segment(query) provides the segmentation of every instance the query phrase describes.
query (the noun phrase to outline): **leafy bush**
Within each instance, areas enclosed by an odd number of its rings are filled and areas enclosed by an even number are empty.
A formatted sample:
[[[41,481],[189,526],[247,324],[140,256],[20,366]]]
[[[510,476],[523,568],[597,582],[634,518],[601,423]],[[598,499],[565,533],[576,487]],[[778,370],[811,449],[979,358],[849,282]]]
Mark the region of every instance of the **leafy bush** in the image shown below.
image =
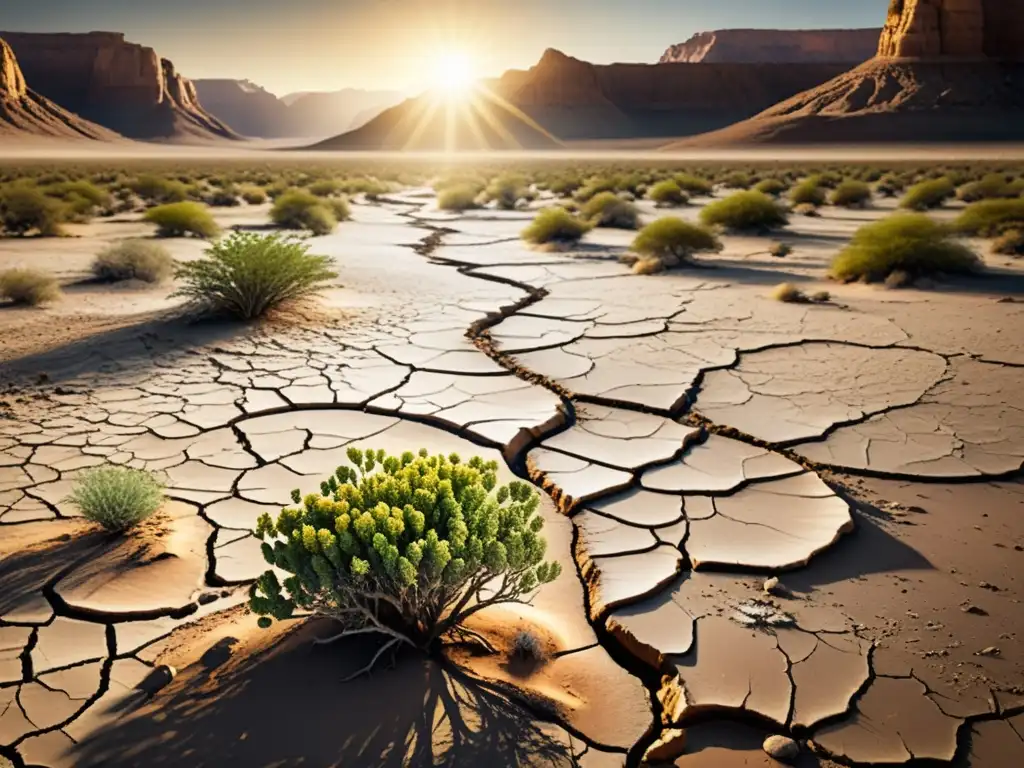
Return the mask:
[[[266,562],[292,575],[280,583],[274,570],[266,571],[251,588],[250,605],[264,627],[293,616],[299,610],[336,619],[341,625],[338,637],[375,631],[390,638],[366,669],[388,648],[403,644],[430,652],[459,630],[470,616],[492,605],[519,601],[561,574],[559,563],[544,561],[546,542],[540,535],[544,519],[537,514],[539,495],[528,483],[517,481],[498,487],[496,462],[474,457],[464,464],[457,454],[430,456],[425,449],[398,457],[350,447],[347,452],[351,466],[342,466],[321,485],[320,495],[291,494],[296,507],[283,509],[275,522],[267,513],[259,519],[256,530]]]
[[[147,203],[158,204],[181,202],[189,200],[189,189],[182,181],[151,175],[144,175],[138,177],[129,184],[129,188]]]
[[[909,188],[900,203],[900,207],[910,210],[921,211],[928,210],[940,207],[955,194],[955,187],[949,178],[940,178],[921,182]]]
[[[877,183],[875,189],[878,194],[884,197],[893,197],[905,189],[906,183],[902,176],[893,173],[889,173],[881,177]]]
[[[673,177],[673,181],[678,185],[681,190],[692,196],[710,196],[713,192],[713,184],[706,179],[690,174],[681,174]]]
[[[520,199],[527,195],[529,185],[525,177],[519,174],[506,173],[494,178],[487,187],[484,194],[489,201],[493,201],[499,209],[508,210],[515,210]]]
[[[602,227],[624,229],[636,229],[639,225],[639,213],[635,206],[631,203],[622,199],[612,192],[601,192],[590,199],[581,206],[581,216],[596,227]]]
[[[71,217],[80,220],[87,220],[96,215],[98,211],[110,208],[113,200],[112,195],[106,190],[86,180],[75,180],[55,183],[47,187],[44,191],[47,195],[63,201],[70,212]]]
[[[217,187],[203,195],[202,199],[205,204],[214,207],[235,207],[240,204],[238,190],[234,187],[230,185],[225,187]]]
[[[832,192],[829,199],[832,205],[846,207],[862,207],[871,200],[872,195],[870,186],[865,182],[851,179],[847,179],[839,184]]]
[[[788,184],[780,179],[774,178],[767,178],[757,183],[753,188],[754,190],[770,196],[777,197],[783,193],[789,188]]]
[[[455,211],[463,211],[479,207],[477,200],[480,190],[471,184],[461,184],[445,188],[438,193],[438,208],[442,210]]]
[[[308,189],[310,193],[318,197],[328,197],[337,193],[340,189],[340,183],[333,179],[322,179],[311,184]]]
[[[683,191],[675,181],[669,179],[661,181],[653,185],[648,191],[648,197],[659,206],[672,207],[686,205],[689,200],[687,193]]]
[[[241,196],[244,201],[250,205],[259,205],[265,203],[268,197],[266,191],[260,187],[246,187],[242,189]]]
[[[727,174],[722,180],[722,185],[729,189],[749,189],[753,182],[748,174],[740,171],[735,171]]]
[[[78,507],[84,517],[100,525],[108,531],[118,533],[128,530],[155,513],[164,503],[163,487],[149,472],[121,467],[102,467],[86,471],[76,479],[71,492],[64,501]]]
[[[0,272],[0,296],[14,304],[35,306],[50,302],[60,298],[61,292],[57,280],[52,276],[39,270],[15,268]]]
[[[921,214],[901,213],[861,227],[855,234],[849,245],[836,256],[830,271],[831,277],[844,282],[859,280],[870,282],[885,280],[893,272],[905,272],[912,279],[934,273],[969,273],[977,270],[981,264],[976,254],[964,245],[952,239],[949,228]]]
[[[722,249],[722,245],[716,236],[710,230],[675,217],[667,217],[656,220],[647,225],[638,233],[631,246],[631,250],[642,257],[659,259],[668,267],[689,259],[696,252],[716,252]]]
[[[1005,232],[993,242],[992,247],[993,253],[1016,256],[1024,255],[1024,230],[1020,229],[1010,229]]]
[[[707,226],[718,226],[737,231],[747,231],[764,232],[784,226],[787,222],[786,212],[769,196],[757,191],[744,191],[714,202],[705,207],[700,214],[700,221]]]
[[[577,202],[584,203],[588,201],[595,196],[604,192],[614,192],[616,188],[615,182],[613,179],[605,177],[593,177],[588,180],[586,184],[575,191],[573,197]]]
[[[552,243],[570,244],[578,241],[592,228],[588,224],[575,216],[563,207],[557,206],[544,209],[538,212],[531,224],[522,231],[521,236],[527,242],[538,245]]]
[[[789,194],[789,199],[793,205],[810,205],[819,206],[825,203],[827,195],[826,191],[821,185],[819,179],[815,178],[809,178],[802,181],[790,189]]]
[[[169,252],[159,244],[143,240],[126,240],[107,247],[97,255],[92,265],[92,272],[99,279],[109,281],[138,280],[149,283],[159,283],[167,279],[173,274],[175,262]]]
[[[956,191],[958,199],[970,203],[982,200],[1017,197],[1020,193],[1020,189],[1015,185],[1008,182],[1005,175],[1000,173],[987,174],[982,179],[965,184]]]
[[[33,185],[24,183],[15,183],[0,187],[0,228],[13,235],[25,235],[35,230],[40,236],[58,236],[62,234],[61,223],[67,220],[66,207],[55,199],[48,197],[39,189]]]
[[[791,283],[782,283],[774,288],[771,295],[776,301],[787,303],[806,303],[808,300],[807,296],[798,287]]]
[[[1024,199],[989,199],[970,204],[961,213],[954,222],[954,227],[961,233],[989,237],[997,235],[1009,228],[1019,228],[1024,226]]]
[[[188,201],[162,205],[151,208],[144,213],[142,220],[157,225],[157,237],[183,237],[191,234],[208,240],[219,235],[220,229],[206,207],[200,203]]]
[[[306,190],[292,189],[281,194],[276,198],[270,213],[271,220],[279,227],[296,230],[307,230],[316,235],[325,235],[331,233],[336,228],[338,221],[333,205],[333,201],[322,199]],[[344,210],[347,214],[347,202]]]
[[[207,248],[205,259],[180,264],[175,275],[184,285],[173,295],[185,297],[208,311],[224,312],[243,319],[260,317],[270,309],[285,302],[316,294],[324,288],[326,283],[338,276],[329,268],[331,261],[328,257],[309,254],[309,244],[303,241],[275,234],[264,236],[254,233],[237,232]]]

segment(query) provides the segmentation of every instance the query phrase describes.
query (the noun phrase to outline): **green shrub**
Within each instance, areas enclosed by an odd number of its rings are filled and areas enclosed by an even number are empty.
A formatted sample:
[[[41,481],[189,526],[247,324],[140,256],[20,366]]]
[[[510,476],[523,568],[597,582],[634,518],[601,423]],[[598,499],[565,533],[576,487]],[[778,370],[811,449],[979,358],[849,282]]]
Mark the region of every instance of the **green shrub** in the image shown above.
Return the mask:
[[[70,212],[71,217],[80,220],[87,220],[94,216],[101,210],[109,209],[113,201],[112,195],[106,190],[86,180],[60,182],[51,185],[44,190],[47,195],[63,201]]]
[[[522,231],[521,236],[527,242],[538,245],[551,243],[556,244],[569,244],[577,242],[591,229],[589,225],[562,207],[557,206],[544,209],[538,212],[531,224]]]
[[[612,192],[601,192],[584,203],[581,208],[581,216],[595,226],[600,227],[624,229],[636,229],[639,225],[639,215],[635,206],[631,203],[622,199]]]
[[[109,532],[120,533],[128,530],[158,511],[164,502],[163,486],[148,472],[121,467],[103,467],[88,470],[76,478],[71,493],[64,501],[78,507],[84,517],[100,525]]]
[[[1005,175],[1000,173],[987,174],[982,179],[965,184],[956,191],[958,199],[970,203],[982,200],[1016,197],[1020,194],[1019,190],[1008,182]]]
[[[1011,229],[1006,231],[992,243],[992,249],[993,253],[1005,255],[1019,256],[1024,255],[1024,229]]]
[[[326,201],[333,215],[338,222],[347,221],[351,219],[351,210],[349,200],[345,197],[331,197]]]
[[[335,179],[323,179],[313,183],[308,187],[308,191],[312,194],[318,197],[328,197],[335,194],[340,191],[340,185]]]
[[[706,179],[690,174],[681,174],[673,177],[673,181],[678,185],[681,190],[692,196],[708,196],[712,194],[714,188],[712,183]]]
[[[0,296],[13,304],[36,306],[60,299],[61,292],[57,280],[52,276],[39,270],[16,268],[0,272]]]
[[[546,540],[540,535],[544,519],[538,514],[539,494],[528,484],[519,480],[498,487],[496,462],[474,457],[464,464],[457,454],[429,456],[426,450],[394,456],[348,448],[349,466],[342,466],[321,485],[321,492],[301,498],[298,490],[291,495],[297,507],[283,509],[275,521],[266,513],[259,519],[256,530],[267,563],[292,575],[280,582],[274,570],[267,570],[250,589],[250,606],[264,628],[294,616],[297,610],[331,618],[340,623],[338,637],[377,631],[389,639],[366,669],[370,669],[384,650],[403,644],[432,654],[473,615],[493,605],[523,601],[541,585],[554,581],[562,572],[559,563],[545,560]]]
[[[776,286],[773,290],[771,295],[774,300],[786,303],[806,303],[808,300],[807,296],[798,287],[791,283],[783,283]]]
[[[784,193],[789,187],[788,183],[776,178],[767,178],[757,183],[753,188],[754,190],[770,196],[777,197]]]
[[[270,213],[270,217],[274,224],[285,229],[307,230],[316,235],[325,235],[331,233],[336,228],[338,221],[330,201],[322,199],[306,190],[292,189],[279,195],[275,200]]]
[[[526,195],[529,186],[525,177],[519,174],[502,174],[491,181],[484,193],[487,199],[494,202],[499,209],[508,210],[514,210],[520,200]]]
[[[906,184],[903,178],[899,175],[890,173],[883,176],[877,183],[874,190],[880,195],[884,197],[893,197],[905,189]]]
[[[707,229],[674,217],[667,217],[656,220],[647,225],[638,233],[631,246],[632,251],[644,257],[660,259],[669,266],[689,259],[696,252],[716,252],[722,249],[722,245],[714,233]]]
[[[133,192],[149,204],[159,204],[181,202],[189,200],[189,189],[183,182],[153,175],[143,175],[130,182],[129,187]]]
[[[240,204],[238,195],[238,191],[232,184],[224,187],[216,187],[202,196],[202,201],[206,204],[213,207],[235,207]]]
[[[735,231],[750,232],[763,232],[782,227],[787,223],[786,212],[770,197],[760,192],[752,191],[738,192],[708,205],[700,212],[700,219],[703,224],[710,227],[718,226]]]
[[[669,179],[661,181],[653,185],[648,191],[647,196],[659,206],[670,207],[682,206],[687,204],[689,199],[688,195],[680,187],[675,181]]]
[[[207,248],[205,259],[180,264],[175,275],[184,285],[173,295],[184,297],[205,310],[217,313],[226,313],[245,320],[260,317],[270,309],[286,302],[316,294],[325,288],[327,282],[338,277],[330,268],[331,261],[328,257],[309,254],[309,243],[275,234],[264,236],[254,233],[237,232]]]
[[[168,251],[158,243],[142,240],[126,240],[107,247],[97,255],[92,265],[92,272],[100,280],[111,281],[138,280],[149,283],[160,283],[171,277],[174,271],[174,260]]]
[[[605,192],[614,192],[616,187],[614,179],[605,177],[593,177],[588,180],[586,184],[575,191],[573,197],[577,202],[584,203],[599,194]]]
[[[784,258],[791,254],[794,248],[788,243],[777,242],[772,244],[769,249],[769,255],[775,258]]]
[[[950,229],[922,214],[902,213],[861,227],[855,234],[849,245],[836,256],[830,271],[832,277],[841,281],[863,280],[869,282],[884,281],[893,272],[904,272],[913,279],[933,273],[969,273],[977,270],[981,264],[976,254],[964,245],[952,239]]]
[[[900,203],[900,207],[910,210],[921,211],[928,210],[940,207],[955,194],[955,185],[947,178],[943,177],[918,183],[908,189]]]
[[[216,237],[221,230],[205,206],[200,203],[188,201],[162,205],[151,208],[143,214],[143,220],[157,226],[157,237],[181,237],[192,235],[206,239]]]
[[[789,194],[790,201],[794,206],[799,205],[809,205],[820,206],[825,203],[827,195],[825,188],[823,188],[817,178],[809,178],[802,181],[790,189]]]
[[[966,207],[956,219],[954,225],[957,231],[967,234],[989,237],[997,235],[1009,228],[1017,228],[1024,227],[1024,199],[988,199],[973,203]]]
[[[871,200],[872,195],[870,186],[865,182],[851,179],[847,179],[839,184],[831,193],[829,200],[832,205],[844,207],[862,207]]]
[[[722,185],[728,189],[741,189],[745,190],[750,188],[753,182],[750,176],[746,173],[738,171],[728,173],[722,180]]]
[[[265,203],[268,198],[267,193],[260,187],[246,187],[242,189],[241,196],[244,201],[250,205],[259,205]]]
[[[16,235],[25,235],[33,231],[44,237],[57,236],[63,234],[61,223],[67,220],[67,210],[61,202],[47,196],[39,189],[33,185],[24,183],[15,183],[0,187],[0,227],[5,232]]]
[[[438,209],[452,211],[464,211],[479,207],[477,199],[481,191],[470,184],[461,184],[442,189],[438,194]]]

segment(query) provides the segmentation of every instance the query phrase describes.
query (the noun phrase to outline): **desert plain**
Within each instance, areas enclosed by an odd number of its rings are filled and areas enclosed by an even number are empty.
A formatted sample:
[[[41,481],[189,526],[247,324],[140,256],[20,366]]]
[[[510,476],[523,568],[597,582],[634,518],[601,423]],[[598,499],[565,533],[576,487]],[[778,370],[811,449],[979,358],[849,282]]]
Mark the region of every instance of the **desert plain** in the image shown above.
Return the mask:
[[[519,234],[557,195],[539,188],[513,206],[442,210],[432,185],[440,176],[507,173],[504,159],[486,168],[417,166],[383,193],[351,198],[351,219],[308,244],[331,259],[338,276],[320,297],[253,323],[197,318],[164,285],[98,282],[89,270],[96,253],[111,242],[154,235],[135,208],[67,226],[64,238],[6,237],[0,240],[0,268],[33,267],[56,275],[64,297],[48,306],[0,308],[0,756],[15,766],[338,765],[776,766],[762,745],[773,734],[795,741],[795,766],[942,765],[1011,768],[1024,762],[1024,517],[1024,340],[1024,260],[990,253],[990,240],[969,240],[986,267],[975,276],[931,278],[903,288],[828,280],[829,264],[860,227],[894,214],[899,198],[877,195],[864,207],[823,206],[768,235],[723,233],[721,250],[658,274],[636,274],[624,261],[636,233],[598,226],[571,247],[531,248]],[[263,631],[247,607],[249,584],[268,568],[252,531],[259,516],[289,503],[292,489],[312,492],[352,446],[480,455],[541,489],[548,553],[564,570],[526,605],[487,609],[471,624],[497,652],[454,645],[436,659],[408,652],[347,683],[380,646],[372,636],[316,647],[311,640],[333,634],[328,620],[299,617]],[[65,500],[78,474],[105,463],[145,469],[166,478],[166,506],[127,536],[111,536],[82,518]],[[270,228],[270,203],[210,208],[222,228],[263,232]],[[641,224],[669,215],[695,221],[705,205],[734,192],[719,185],[670,211],[636,195]],[[544,646],[543,661],[523,668],[501,653],[522,629]],[[204,258],[204,239],[161,239],[179,262]],[[241,162],[190,161],[188,173],[208,177],[238,170]],[[772,297],[781,282],[827,298],[792,303]],[[715,172],[770,176],[781,168],[764,161]],[[165,158],[151,168],[127,160],[117,173],[173,173]],[[951,222],[965,205],[953,199],[927,215]],[[661,159],[617,172],[682,172]],[[929,173],[929,167],[886,162],[898,173]],[[589,176],[603,169],[577,161],[572,172]]]

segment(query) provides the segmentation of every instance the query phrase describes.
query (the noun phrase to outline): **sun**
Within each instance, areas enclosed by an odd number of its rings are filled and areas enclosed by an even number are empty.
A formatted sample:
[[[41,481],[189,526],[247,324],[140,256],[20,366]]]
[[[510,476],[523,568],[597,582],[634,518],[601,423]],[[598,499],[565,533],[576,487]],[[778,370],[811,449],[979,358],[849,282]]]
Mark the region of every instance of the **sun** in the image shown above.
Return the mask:
[[[472,59],[468,54],[462,51],[446,51],[438,54],[434,60],[433,71],[433,81],[436,88],[450,95],[461,95],[467,93],[471,89],[474,82],[474,67]]]

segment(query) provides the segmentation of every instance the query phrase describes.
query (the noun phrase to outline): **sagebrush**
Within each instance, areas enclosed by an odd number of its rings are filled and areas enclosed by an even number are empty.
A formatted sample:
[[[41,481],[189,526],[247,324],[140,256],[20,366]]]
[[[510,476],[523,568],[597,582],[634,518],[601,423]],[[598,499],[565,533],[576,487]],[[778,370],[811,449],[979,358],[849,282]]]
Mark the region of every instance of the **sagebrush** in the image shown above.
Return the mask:
[[[164,502],[164,487],[151,473],[123,467],[102,467],[85,471],[75,481],[71,492],[65,501],[77,507],[83,516],[111,532],[122,532],[133,527],[156,512]]]

